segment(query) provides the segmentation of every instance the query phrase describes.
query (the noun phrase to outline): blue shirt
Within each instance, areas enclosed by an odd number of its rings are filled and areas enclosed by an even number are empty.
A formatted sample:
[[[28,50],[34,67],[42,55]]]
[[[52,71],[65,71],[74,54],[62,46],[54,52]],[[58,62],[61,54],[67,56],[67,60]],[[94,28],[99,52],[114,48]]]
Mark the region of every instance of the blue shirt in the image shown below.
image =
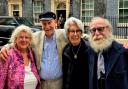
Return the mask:
[[[56,79],[62,76],[62,70],[61,66],[59,62],[59,56],[56,43],[55,35],[55,33],[51,39],[48,39],[45,35],[44,45],[44,49],[41,50],[43,50],[43,54],[41,55],[43,55],[41,65],[40,75],[41,79],[47,80],[51,80]]]

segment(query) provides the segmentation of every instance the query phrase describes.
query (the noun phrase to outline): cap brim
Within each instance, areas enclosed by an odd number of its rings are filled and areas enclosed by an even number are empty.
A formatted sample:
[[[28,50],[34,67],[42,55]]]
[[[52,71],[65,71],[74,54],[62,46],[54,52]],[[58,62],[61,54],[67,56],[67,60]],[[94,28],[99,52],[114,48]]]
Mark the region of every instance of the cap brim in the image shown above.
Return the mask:
[[[52,20],[54,18],[41,18],[40,21],[47,20]]]

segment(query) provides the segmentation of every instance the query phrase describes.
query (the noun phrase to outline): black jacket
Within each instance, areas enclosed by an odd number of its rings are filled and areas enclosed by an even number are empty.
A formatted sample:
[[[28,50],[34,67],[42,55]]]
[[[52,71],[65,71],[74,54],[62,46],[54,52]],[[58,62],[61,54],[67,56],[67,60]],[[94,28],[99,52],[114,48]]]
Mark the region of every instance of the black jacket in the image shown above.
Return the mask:
[[[62,57],[63,73],[63,89],[88,89],[89,82],[88,78],[89,80],[89,76],[88,61],[88,49],[89,49],[86,43],[83,39],[81,39],[81,43],[77,46],[73,47],[71,44],[67,44],[65,48],[64,49]],[[74,54],[75,53],[77,52],[78,50],[77,59],[74,59]],[[73,50],[74,52],[73,54]]]
[[[103,52],[103,54],[105,62],[105,72],[106,70],[105,77],[105,88],[103,89],[128,89],[128,57],[127,50],[123,48],[124,47],[120,44],[114,41],[113,42],[110,48]],[[90,69],[90,79],[91,79],[95,78],[94,81],[95,79],[96,81],[96,66],[95,64],[98,62],[95,60],[89,60],[90,62],[89,69],[90,67],[89,71]],[[90,85],[93,85],[89,88],[92,89],[98,89],[96,85],[95,86],[96,82],[97,81],[93,82],[93,80],[91,83],[91,80],[90,81]]]

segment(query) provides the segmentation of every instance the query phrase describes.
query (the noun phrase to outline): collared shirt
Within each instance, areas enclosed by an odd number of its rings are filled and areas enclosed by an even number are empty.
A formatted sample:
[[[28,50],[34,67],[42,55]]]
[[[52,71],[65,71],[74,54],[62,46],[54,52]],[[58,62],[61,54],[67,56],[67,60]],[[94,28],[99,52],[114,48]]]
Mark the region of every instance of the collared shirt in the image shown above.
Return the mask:
[[[61,66],[59,62],[59,56],[56,43],[55,35],[55,33],[51,39],[49,39],[45,36],[44,44],[44,48],[41,50],[43,50],[43,54],[41,55],[43,55],[41,65],[40,75],[42,79],[47,80],[51,80],[56,79],[62,76],[62,70]]]

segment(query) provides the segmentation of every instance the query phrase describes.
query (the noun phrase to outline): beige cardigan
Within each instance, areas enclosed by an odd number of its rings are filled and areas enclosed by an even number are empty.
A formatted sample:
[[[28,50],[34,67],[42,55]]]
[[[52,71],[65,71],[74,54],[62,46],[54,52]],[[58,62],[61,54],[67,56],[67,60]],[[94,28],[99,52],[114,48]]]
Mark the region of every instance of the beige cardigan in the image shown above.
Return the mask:
[[[38,32],[34,33],[34,41],[35,43],[32,48],[33,48],[34,54],[35,52],[36,61],[37,69],[40,70],[40,66],[42,58],[43,54],[42,56],[42,51],[44,42],[45,32],[43,31]],[[63,49],[67,43],[68,42],[66,38],[65,30],[63,29],[55,29],[55,35],[56,39],[57,47],[59,54],[60,63],[62,66],[62,53]]]

